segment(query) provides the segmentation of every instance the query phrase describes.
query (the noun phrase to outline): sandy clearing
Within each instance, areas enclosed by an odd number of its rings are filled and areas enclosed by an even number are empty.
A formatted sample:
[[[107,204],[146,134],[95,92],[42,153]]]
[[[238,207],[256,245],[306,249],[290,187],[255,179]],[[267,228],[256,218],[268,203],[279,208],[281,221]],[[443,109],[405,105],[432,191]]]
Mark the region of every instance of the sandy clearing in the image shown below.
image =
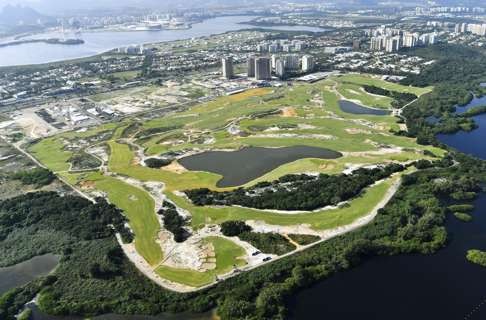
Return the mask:
[[[361,134],[372,134],[372,132],[368,130],[359,129],[355,128],[346,128],[345,131],[350,134],[354,135]]]
[[[161,170],[167,171],[179,174],[181,174],[189,171],[179,163],[177,161],[173,161],[172,163],[166,166],[162,167],[161,166]]]
[[[295,117],[297,116],[297,112],[296,112],[295,108],[291,107],[285,107],[281,109],[282,113],[282,117]]]

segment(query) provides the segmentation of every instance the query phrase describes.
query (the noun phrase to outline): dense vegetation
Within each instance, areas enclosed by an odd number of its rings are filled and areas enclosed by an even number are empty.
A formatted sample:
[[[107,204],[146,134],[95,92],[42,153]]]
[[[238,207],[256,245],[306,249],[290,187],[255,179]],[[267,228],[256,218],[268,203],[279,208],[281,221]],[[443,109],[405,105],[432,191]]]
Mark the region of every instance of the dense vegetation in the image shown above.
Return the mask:
[[[473,210],[474,208],[474,206],[469,204],[459,204],[457,205],[451,205],[447,208],[452,212],[469,212]]]
[[[462,112],[462,116],[467,117],[471,117],[476,116],[481,114],[486,113],[486,105],[484,106],[476,106],[469,109],[463,113]]]
[[[454,215],[458,220],[465,222],[469,222],[473,219],[471,215],[465,213],[459,212],[455,212]]]
[[[164,227],[174,235],[174,241],[179,242],[184,242],[190,235],[190,234],[185,227],[188,223],[187,219],[181,216],[177,211],[174,205],[168,202],[164,202],[164,207],[159,210],[158,214],[163,216]]]
[[[436,60],[436,62],[425,69],[421,74],[409,76],[402,81],[403,85],[425,86],[434,85],[434,90],[430,93],[423,96],[404,110],[403,115],[407,120],[408,136],[418,137],[418,142],[422,144],[438,144],[434,136],[438,133],[452,133],[462,130],[469,131],[476,128],[474,121],[469,115],[454,114],[455,106],[465,106],[473,99],[474,95],[480,96],[486,94],[486,88],[481,87],[480,83],[486,81],[486,56],[483,50],[457,45],[438,45],[410,50],[410,54]],[[431,116],[436,117],[439,121],[435,123],[431,123],[426,119]]]
[[[400,92],[388,90],[379,87],[367,85],[362,86],[366,92],[377,95],[385,96],[389,97],[393,99],[392,106],[396,108],[400,108],[418,98],[415,94],[404,92]]]
[[[55,180],[55,176],[50,170],[42,168],[33,168],[35,169],[17,172],[11,175],[12,179],[16,180],[20,180],[23,184],[28,185],[33,185],[37,188],[51,184]]]
[[[280,234],[276,233],[265,233],[249,232],[245,232],[238,235],[240,239],[249,243],[260,251],[267,254],[283,255],[296,249],[296,247],[288,241],[285,237]]]
[[[102,165],[101,161],[89,154],[83,151],[75,154],[71,157],[70,162],[72,166],[71,170],[78,170],[95,169]]]
[[[391,164],[384,167],[369,169],[361,168],[356,170],[351,174],[332,175],[322,174],[316,177],[303,174],[299,175],[286,175],[273,182],[262,182],[248,189],[240,188],[233,191],[223,192],[217,192],[206,189],[197,189],[186,191],[187,196],[197,205],[201,206],[214,205],[239,205],[247,207],[262,209],[295,210],[303,210],[310,211],[330,205],[335,205],[348,200],[360,194],[362,190],[376,182],[404,169],[400,164]]]
[[[466,258],[471,262],[477,264],[481,266],[486,267],[486,252],[473,249],[475,250],[468,250]]]
[[[168,159],[153,158],[149,158],[145,160],[144,161],[145,165],[150,168],[155,168],[157,169],[168,165],[173,161]]]
[[[281,255],[287,253],[296,249],[294,245],[289,242],[284,236],[276,233],[260,233],[252,232],[252,228],[243,221],[226,221],[221,224],[221,231],[224,235],[229,237],[236,236],[240,238],[240,239],[249,243],[263,253]]]
[[[221,224],[221,231],[224,235],[229,237],[236,236],[237,236],[244,232],[249,232],[253,229],[249,226],[243,221],[226,221]]]
[[[132,234],[125,226],[125,219],[118,209],[101,198],[94,204],[83,198],[71,196],[60,197],[56,192],[41,192],[39,193],[30,193],[11,199],[0,202],[0,266],[5,266],[26,260],[34,256],[52,252],[61,254],[66,247],[78,241],[85,241],[110,237],[114,230],[107,225],[112,225],[114,229],[122,235],[125,241],[132,242]]]

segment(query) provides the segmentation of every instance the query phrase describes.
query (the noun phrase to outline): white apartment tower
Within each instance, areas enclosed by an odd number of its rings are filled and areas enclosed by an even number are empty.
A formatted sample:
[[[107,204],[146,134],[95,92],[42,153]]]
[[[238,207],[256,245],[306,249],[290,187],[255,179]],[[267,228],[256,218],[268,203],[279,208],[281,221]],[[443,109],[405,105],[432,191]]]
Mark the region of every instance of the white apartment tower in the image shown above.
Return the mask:
[[[315,65],[314,57],[309,55],[304,55],[302,58],[302,71],[307,72],[311,71],[314,69]]]

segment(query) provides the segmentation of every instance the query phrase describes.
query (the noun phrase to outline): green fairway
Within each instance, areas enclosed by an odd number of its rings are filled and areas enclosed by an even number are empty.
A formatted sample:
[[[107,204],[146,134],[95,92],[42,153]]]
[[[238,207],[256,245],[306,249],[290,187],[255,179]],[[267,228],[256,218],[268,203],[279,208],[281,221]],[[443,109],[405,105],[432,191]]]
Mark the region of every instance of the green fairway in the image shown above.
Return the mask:
[[[64,151],[62,142],[55,138],[47,138],[29,148],[32,155],[51,170],[55,172],[64,171],[68,170],[70,166],[69,164],[69,160],[72,156],[72,152]]]
[[[205,272],[199,272],[195,270],[185,269],[179,269],[166,266],[161,266],[156,269],[157,274],[168,280],[194,287],[200,287],[214,281],[217,275],[221,275],[230,272],[234,266],[242,266],[246,264],[245,260],[240,257],[245,256],[245,250],[233,242],[224,238],[215,236],[205,238],[204,240],[211,243],[214,247],[216,258],[216,268]]]
[[[338,86],[338,91],[341,95],[350,100],[358,100],[362,104],[366,106],[376,108],[387,109],[391,108],[391,102],[394,100],[388,97],[367,94],[361,86],[350,83],[345,82]]]
[[[146,260],[151,265],[155,265],[162,260],[163,254],[160,245],[156,242],[157,236],[160,226],[155,214],[155,205],[154,201],[147,192],[139,188],[126,183],[118,179],[97,174],[88,176],[87,180],[95,182],[96,188],[107,193],[109,201],[122,209],[129,220],[130,225],[135,235],[135,246],[137,250]]]
[[[399,84],[386,81],[379,79],[379,78],[361,74],[346,74],[348,75],[338,76],[339,81],[343,82],[347,82],[360,85],[369,85],[378,87],[392,91],[412,93],[419,96],[432,91],[431,87],[422,88],[409,86],[404,86]]]

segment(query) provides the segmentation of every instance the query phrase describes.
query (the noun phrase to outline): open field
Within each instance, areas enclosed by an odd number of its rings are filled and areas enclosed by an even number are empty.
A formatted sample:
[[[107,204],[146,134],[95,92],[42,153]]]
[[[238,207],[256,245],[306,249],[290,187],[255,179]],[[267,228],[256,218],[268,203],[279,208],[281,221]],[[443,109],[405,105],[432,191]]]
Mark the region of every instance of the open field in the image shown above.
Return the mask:
[[[361,102],[365,106],[387,109],[391,107],[392,99],[368,94],[363,90],[362,85],[373,85],[400,92],[410,92],[420,95],[429,92],[430,88],[405,87],[370,76],[351,74],[332,78],[312,84],[296,84],[289,87],[252,89],[239,94],[219,98],[164,117],[142,122],[138,119],[127,119],[120,123],[105,125],[82,132],[68,132],[39,141],[28,149],[38,160],[72,184],[91,196],[104,196],[124,211],[135,236],[135,249],[157,275],[170,282],[196,288],[215,282],[216,276],[231,272],[234,265],[242,266],[249,253],[233,240],[222,238],[214,226],[230,220],[242,220],[278,230],[280,228],[302,234],[306,232],[320,235],[327,231],[346,227],[367,216],[394,190],[403,173],[395,175],[365,189],[359,196],[349,200],[344,206],[317,210],[313,212],[286,213],[231,206],[195,206],[181,191],[200,188],[223,191],[236,189],[215,187],[222,176],[214,173],[188,170],[178,165],[177,158],[212,150],[235,150],[245,147],[275,147],[308,146],[330,149],[341,153],[342,157],[330,160],[308,158],[286,163],[247,183],[244,187],[252,186],[259,182],[275,180],[288,174],[339,174],[347,170],[396,162],[404,164],[421,159],[438,159],[444,155],[444,149],[418,145],[414,139],[393,134],[399,129],[396,117],[345,113],[339,107],[340,96]],[[155,211],[166,198],[175,205],[178,212],[188,218],[186,228],[194,235],[213,245],[216,256],[216,268],[201,272],[182,259],[178,267],[165,262],[168,247],[172,253],[183,255],[191,246],[183,243],[161,243],[160,232],[165,230]],[[98,148],[95,158],[104,159],[101,168],[82,173],[70,172],[70,158],[77,152],[91,152]],[[160,169],[146,167],[143,162],[149,157],[156,157],[167,153],[176,155],[171,165]],[[148,190],[146,184],[158,184],[158,190]],[[108,99],[125,99],[122,92]]]

